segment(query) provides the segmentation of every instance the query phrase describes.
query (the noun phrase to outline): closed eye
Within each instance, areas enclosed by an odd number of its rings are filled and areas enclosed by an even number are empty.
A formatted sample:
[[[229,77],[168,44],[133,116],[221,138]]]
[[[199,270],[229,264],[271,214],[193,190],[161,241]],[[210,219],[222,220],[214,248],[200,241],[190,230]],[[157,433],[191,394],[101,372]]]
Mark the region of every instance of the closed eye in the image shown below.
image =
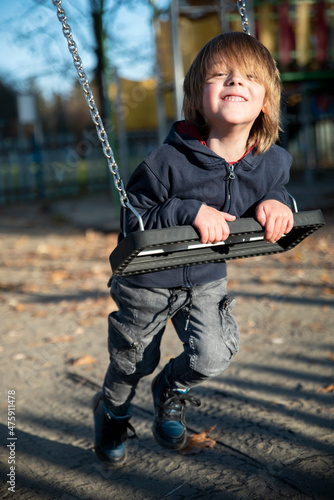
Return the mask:
[[[226,73],[220,72],[218,73],[218,72],[216,73],[212,75],[211,75],[210,79],[217,78],[225,78],[229,75]]]
[[[208,83],[212,82],[213,80],[223,78],[227,78],[228,76],[228,74],[226,73],[216,73],[211,75],[210,75],[206,81]]]

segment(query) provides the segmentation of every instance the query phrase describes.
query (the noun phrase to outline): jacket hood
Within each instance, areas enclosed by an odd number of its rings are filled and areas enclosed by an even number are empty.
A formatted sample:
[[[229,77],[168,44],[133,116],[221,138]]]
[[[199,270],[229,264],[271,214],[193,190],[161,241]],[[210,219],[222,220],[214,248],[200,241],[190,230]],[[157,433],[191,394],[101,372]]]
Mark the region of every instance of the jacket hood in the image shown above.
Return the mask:
[[[187,123],[183,120],[182,120],[174,123],[171,128],[164,142],[164,145],[169,145],[182,151],[191,149],[194,154],[198,154],[201,156],[200,161],[202,161],[204,165],[213,166],[216,164],[221,166],[222,158],[209,148],[205,143],[205,141],[195,127],[191,125],[187,134],[186,129],[187,127],[182,126]],[[261,155],[256,155],[254,149],[252,149],[240,159],[233,163],[242,163],[251,170],[257,167],[261,162],[263,158],[268,152]],[[223,160],[227,165],[228,163],[223,157]],[[276,146],[273,145],[269,151]]]

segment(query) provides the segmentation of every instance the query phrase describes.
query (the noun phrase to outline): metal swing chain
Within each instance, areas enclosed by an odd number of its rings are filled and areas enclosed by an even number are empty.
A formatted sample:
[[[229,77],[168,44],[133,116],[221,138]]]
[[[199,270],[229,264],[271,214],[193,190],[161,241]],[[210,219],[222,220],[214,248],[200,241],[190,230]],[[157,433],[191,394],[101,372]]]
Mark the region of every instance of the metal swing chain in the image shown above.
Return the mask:
[[[137,218],[139,222],[140,229],[144,230],[142,218],[130,203],[122,180],[119,173],[119,169],[117,164],[105,130],[91,90],[87,76],[83,67],[82,61],[78,53],[77,45],[73,38],[73,34],[71,28],[67,22],[67,15],[61,4],[61,0],[52,0],[53,4],[57,9],[57,17],[62,26],[63,34],[67,42],[69,51],[71,53],[73,60],[85,98],[89,108],[92,120],[96,128],[97,134],[101,144],[103,152],[107,160],[109,170],[112,173],[115,187],[119,194],[120,202],[123,207],[131,210]],[[245,0],[237,0],[238,10],[240,15],[243,31],[250,35],[249,23],[247,15]]]
[[[89,82],[83,67],[82,61],[78,53],[78,49],[76,43],[73,39],[73,36],[71,28],[67,22],[67,16],[61,5],[61,0],[52,0],[53,4],[57,9],[57,13],[58,19],[62,25],[62,29],[64,36],[67,41],[69,50],[72,56],[82,89],[89,108],[92,120],[96,128],[97,134],[101,144],[103,152],[107,160],[109,169],[113,176],[115,186],[119,194],[121,205],[125,208],[130,208],[137,216],[136,212],[131,205],[128,199],[123,182],[119,174],[119,170],[105,130],[90,87]]]
[[[241,20],[241,25],[243,30],[246,34],[250,35],[249,19],[248,18],[246,6],[246,1],[244,0],[237,0],[237,4],[239,13]]]

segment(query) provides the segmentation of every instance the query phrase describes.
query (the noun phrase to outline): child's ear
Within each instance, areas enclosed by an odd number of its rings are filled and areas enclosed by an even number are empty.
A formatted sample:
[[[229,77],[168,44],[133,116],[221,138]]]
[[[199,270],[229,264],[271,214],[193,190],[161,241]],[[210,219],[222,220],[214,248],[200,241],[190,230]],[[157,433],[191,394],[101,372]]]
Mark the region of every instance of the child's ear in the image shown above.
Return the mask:
[[[266,101],[264,101],[263,105],[261,109],[261,110],[264,114],[268,114],[268,106]]]

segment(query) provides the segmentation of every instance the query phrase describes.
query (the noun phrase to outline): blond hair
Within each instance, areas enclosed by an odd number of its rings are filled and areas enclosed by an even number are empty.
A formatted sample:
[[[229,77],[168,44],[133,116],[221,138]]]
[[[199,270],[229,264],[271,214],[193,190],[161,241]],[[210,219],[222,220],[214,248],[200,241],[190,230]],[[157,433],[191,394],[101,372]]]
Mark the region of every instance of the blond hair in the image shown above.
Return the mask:
[[[204,137],[208,136],[210,128],[204,117],[202,100],[204,85],[210,77],[210,71],[213,65],[225,64],[229,67],[236,67],[245,75],[251,74],[265,89],[264,103],[266,112],[261,111],[251,128],[246,147],[247,149],[256,145],[255,153],[263,153],[268,150],[271,145],[276,142],[280,129],[280,101],[282,87],[280,77],[275,61],[265,46],[253,37],[241,32],[231,32],[216,36],[201,49],[186,74],[183,86],[184,90],[183,111],[185,119],[190,121],[200,130]]]

